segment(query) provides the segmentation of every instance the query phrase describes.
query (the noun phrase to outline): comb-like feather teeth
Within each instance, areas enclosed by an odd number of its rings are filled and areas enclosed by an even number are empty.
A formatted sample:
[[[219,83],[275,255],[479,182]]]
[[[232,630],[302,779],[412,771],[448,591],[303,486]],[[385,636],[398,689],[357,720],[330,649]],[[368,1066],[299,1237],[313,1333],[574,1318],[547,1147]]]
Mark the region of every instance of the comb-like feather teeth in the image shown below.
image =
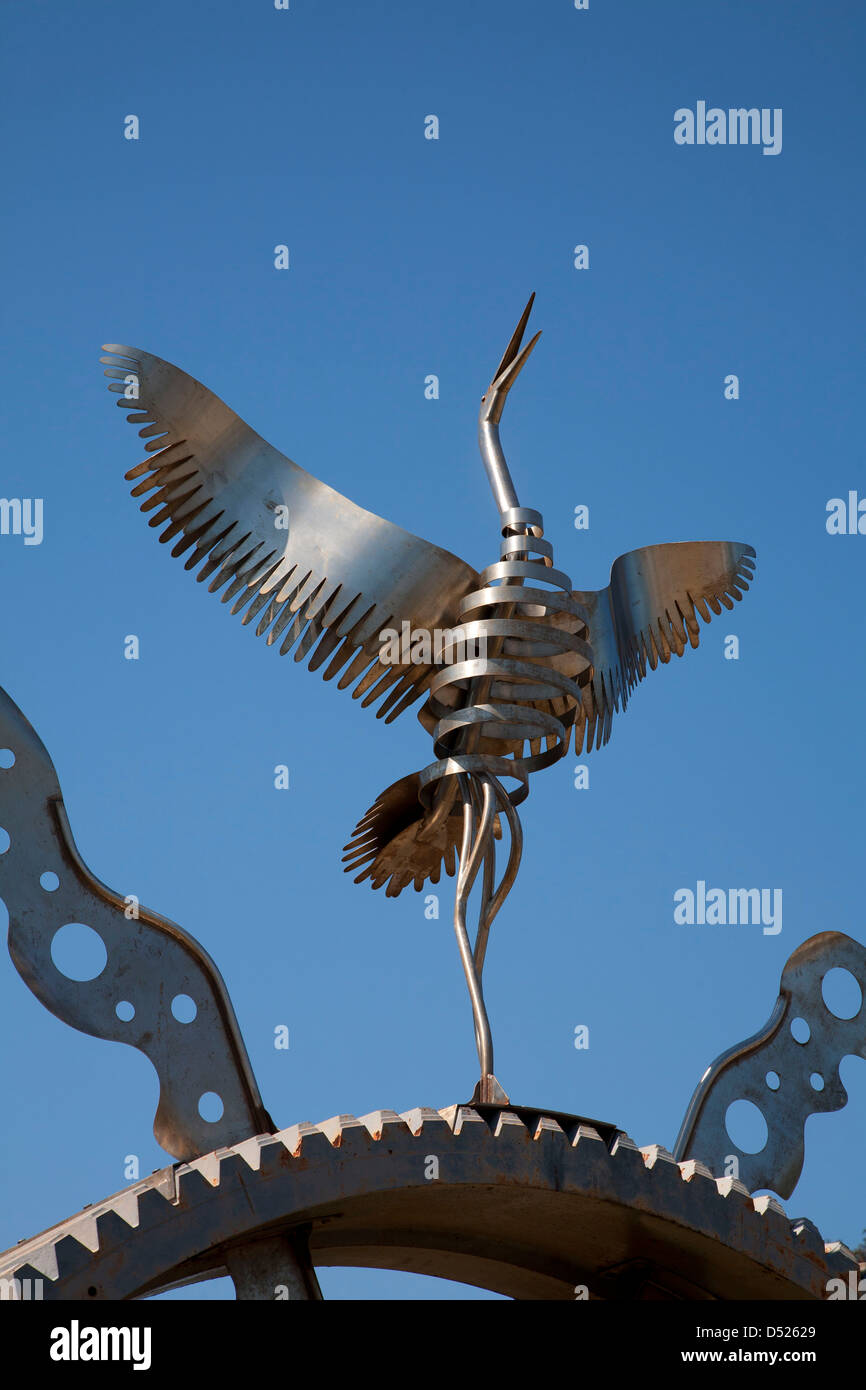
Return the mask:
[[[251,621],[261,610],[263,606],[269,602],[268,596],[260,591],[258,591],[241,619],[242,625],[247,626]],[[232,608],[232,613],[239,612],[244,604],[237,604]]]
[[[146,495],[146,493],[160,486],[160,479],[156,474],[152,474],[141,482],[137,484],[134,488],[130,490],[130,495],[135,498]]]
[[[353,698],[357,699],[365,696],[369,690],[383,679],[392,673],[392,668],[385,666],[376,652],[373,664],[365,673],[352,692]]]
[[[301,611],[294,614],[293,620],[284,637],[279,649],[279,655],[286,655],[305,630],[306,626],[306,620]]]
[[[225,591],[220,597],[220,602],[224,604],[228,603],[244,590],[247,598],[255,591],[249,587],[248,580],[248,571],[239,574],[234,578]]]
[[[139,438],[150,438],[154,436],[166,435],[170,432],[162,423],[156,422],[147,427],[138,431]]]
[[[170,464],[164,468],[158,469],[150,476],[130,491],[131,496],[138,497],[155,488],[165,484],[168,477],[178,465]],[[174,485],[180,485],[196,476],[196,470],[195,470],[174,478]],[[165,494],[168,495],[168,488]]]
[[[262,599],[254,585],[248,585],[238,596],[235,600],[230,609],[231,615],[235,616],[240,613],[248,605],[255,599]],[[242,620],[242,626],[246,620],[246,615]]]
[[[327,577],[314,599],[309,602],[307,609],[307,614],[310,619],[315,619],[321,615],[323,621],[333,602],[339,592],[340,586],[328,588]]]
[[[166,543],[185,529],[189,522],[193,521],[198,515],[210,505],[210,499],[206,498],[198,506],[190,510],[186,508],[180,516],[175,511],[175,518],[172,523],[159,537],[160,543]]]
[[[131,469],[127,471],[124,475],[125,480],[131,481],[141,476],[146,472],[153,473],[157,467],[152,459],[148,459],[143,461]]]
[[[236,523],[232,523],[222,531],[213,536],[208,537],[203,544],[199,544],[194,552],[187,560],[184,566],[185,570],[192,570],[228,536]],[[219,520],[223,513],[219,513],[213,522],[209,522],[205,528],[205,534],[215,522]],[[196,575],[197,580],[203,576]]]
[[[326,582],[324,578],[315,583],[315,575],[311,573],[297,587],[295,595],[291,600],[291,609],[303,617],[304,622],[308,621],[316,599]],[[314,585],[311,589],[307,587],[310,582]]]
[[[339,604],[335,604],[334,608],[329,611],[328,626],[332,628],[339,639],[348,634],[350,616],[360,599],[362,594],[358,593],[351,598],[342,593],[342,585],[339,585],[335,593],[341,595]]]
[[[206,563],[202,568],[197,576],[198,582],[203,582],[208,576],[228,562],[234,556],[249,538],[249,532],[243,536],[232,540],[230,544],[224,547],[222,546],[212,551]],[[234,522],[226,534],[230,535],[236,524]]]
[[[220,513],[209,517],[197,526],[190,528],[185,525],[184,529],[185,533],[171,552],[172,556],[178,557],[191,547],[196,545],[217,520]],[[209,498],[205,505],[212,504],[213,499]]]
[[[331,680],[356,650],[356,645],[350,635],[342,639],[342,643],[328,667],[323,674],[323,680]]]
[[[159,525],[164,521],[175,517],[180,506],[201,491],[202,484],[198,485],[179,498],[172,497],[166,502],[161,511],[151,518],[148,524],[152,527]],[[142,505],[141,509],[143,512],[158,504],[158,498],[152,498]]]
[[[171,498],[177,489],[198,475],[194,470],[181,476],[174,477],[166,481],[155,475],[145,483],[140,484],[130,492],[132,496],[141,495],[154,486],[162,483],[158,491],[141,506],[140,510],[144,512],[151,510]],[[201,489],[202,484],[198,484],[189,495],[193,494]]]
[[[344,847],[344,853],[353,853],[372,844],[377,842],[379,837],[378,830],[374,824],[362,829],[360,825],[355,827],[349,840]]]
[[[264,568],[265,572],[274,552],[251,564],[247,565],[246,560],[257,552],[253,550],[244,558],[238,571],[235,582],[231,586],[232,596],[239,592],[239,587],[245,586],[257,590],[258,580]],[[222,601],[226,601],[227,595],[224,595]],[[260,542],[257,549],[265,542]]]
[[[208,593],[216,593],[225,585],[231,581],[234,571],[230,566],[223,566],[213,577],[208,585]]]
[[[405,673],[390,692],[377,712],[377,718],[386,717],[395,704],[399,701],[409,688],[414,688],[416,681],[421,678],[423,671],[416,667]]]
[[[360,868],[362,864],[374,861],[379,851],[374,846],[363,853],[350,855],[345,857],[351,868]]]
[[[263,588],[268,578],[280,564],[281,560],[273,561],[276,551],[272,549],[264,555],[258,558],[250,569],[249,574],[249,582],[258,589]],[[267,597],[267,589],[264,593]]]
[[[105,378],[123,379],[130,374],[130,370],[115,366],[105,367],[104,374]]]
[[[268,596],[272,596],[278,603],[283,602],[278,597],[280,589],[296,574],[298,564],[289,562],[288,557],[284,556],[276,568],[273,578],[277,583],[269,581],[263,586],[263,590]],[[289,568],[284,570],[283,566],[288,564]]]
[[[290,598],[280,605],[278,599],[272,600],[280,609],[279,614],[269,631],[266,640],[267,645],[274,645],[280,638],[286,627],[293,617],[293,613]]]
[[[294,661],[299,662],[305,658],[323,630],[322,617],[318,616],[308,621],[308,626],[294,654]]]
[[[327,582],[324,578],[316,582],[316,574],[311,572],[307,579],[299,585],[291,601],[292,611],[303,611],[307,617],[311,603],[317,596],[321,588]]]
[[[383,835],[387,833],[387,826],[384,818],[381,824],[378,820],[364,827],[356,827],[352,837],[344,848],[346,853],[357,853],[381,843]]]
[[[203,582],[222,567],[227,557],[232,555],[237,549],[241,542],[237,541],[226,549],[221,547],[213,552],[200,570],[196,577],[198,582]]]
[[[385,673],[375,685],[363,698],[361,707],[365,708],[376,702],[393,683],[400,679],[400,669],[399,667]],[[357,691],[353,693],[355,698],[360,698],[360,693]]]
[[[396,706],[387,716],[386,723],[390,724],[417,700],[429,686],[432,677],[428,674],[423,680],[417,683],[409,689]]]
[[[145,446],[145,452],[155,453],[166,449],[178,441],[171,438],[170,432],[163,427],[160,427],[160,433],[158,438],[151,438]]]
[[[140,476],[146,471],[151,472],[157,472],[161,469],[169,466],[188,462],[193,456],[188,453],[184,454],[180,452],[187,444],[187,440],[180,440],[165,450],[164,456],[160,455],[147,458],[124,474],[126,480],[131,481]],[[175,456],[174,450],[178,451]]]
[[[172,515],[172,510],[170,506],[165,506],[150,519],[148,524],[151,528],[155,528],[159,526],[165,521],[169,520]]]
[[[243,543],[242,541],[239,546],[233,548],[231,553],[225,558],[217,583],[210,585],[210,591],[214,592],[216,587],[220,587],[228,581],[233,580],[244,572],[249,560],[261,546],[265,542],[260,542],[250,550],[238,556],[237,551]]]
[[[262,586],[263,592],[269,596],[278,589],[281,584],[286,580],[296,567],[288,555],[283,554]]]
[[[338,683],[338,689],[342,690],[348,687],[367,667],[372,662],[378,663],[378,653],[371,654],[362,647],[357,653]]]
[[[308,664],[308,669],[312,671],[318,670],[342,640],[334,627],[327,627]]]
[[[288,603],[296,607],[295,599],[310,579],[312,575],[312,570],[308,570],[302,578],[298,579],[296,574],[297,566],[295,566],[274,596],[279,604]]]
[[[265,613],[257,625],[255,632],[256,637],[261,637],[273,621],[278,610],[279,606],[274,599],[270,599]]]
[[[279,568],[280,560],[271,564],[274,552],[271,552],[250,574],[250,581],[256,589],[263,603],[269,599],[270,594],[266,583],[267,579],[274,569]]]

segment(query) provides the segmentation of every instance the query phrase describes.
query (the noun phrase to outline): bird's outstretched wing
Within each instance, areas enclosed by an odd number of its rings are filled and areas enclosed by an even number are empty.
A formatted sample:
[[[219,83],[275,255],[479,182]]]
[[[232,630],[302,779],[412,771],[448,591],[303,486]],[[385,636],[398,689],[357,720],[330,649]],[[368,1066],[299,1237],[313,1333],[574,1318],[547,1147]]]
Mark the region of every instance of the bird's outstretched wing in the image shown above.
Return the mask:
[[[215,592],[249,623],[258,617],[256,632],[285,654],[293,647],[296,662],[309,656],[310,670],[325,665],[325,680],[342,671],[339,688],[351,686],[365,706],[378,702],[377,716],[393,719],[427,689],[433,668],[420,664],[384,662],[380,657],[380,633],[388,627],[400,632],[403,621],[431,631],[457,625],[459,600],[478,584],[477,572],[451,554],[366,511],[315,478],[271,446],[201,383],[166,361],[131,346],[107,344],[103,359],[112,390],[147,443],[148,458],[126,474],[154,527],[165,526],[160,542],[176,541],[171,554],[190,553],[184,565]]]
[[[740,600],[753,575],[755,550],[740,542],[682,542],[643,547],[619,557],[612,566],[610,585],[602,591],[575,591],[572,596],[589,611],[589,640],[593,654],[593,677],[583,690],[583,708],[577,711],[574,728],[575,752],[600,747],[609,740],[614,712],[624,710],[632,690],[659,661],[667,664],[673,651],[681,657],[687,643],[697,648],[700,634],[698,615],[706,622]]]

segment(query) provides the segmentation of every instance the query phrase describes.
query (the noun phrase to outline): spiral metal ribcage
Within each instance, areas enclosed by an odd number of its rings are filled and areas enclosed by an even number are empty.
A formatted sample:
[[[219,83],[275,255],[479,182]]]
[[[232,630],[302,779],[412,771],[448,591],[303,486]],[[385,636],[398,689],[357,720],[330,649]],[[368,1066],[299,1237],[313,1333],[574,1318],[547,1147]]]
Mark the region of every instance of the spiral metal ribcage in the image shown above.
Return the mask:
[[[433,735],[436,761],[420,773],[420,799],[429,813],[419,839],[433,833],[438,823],[450,814],[457,798],[462,801],[463,831],[455,900],[454,926],[472,1002],[483,1089],[494,1084],[491,1035],[480,983],[491,924],[513,883],[521,856],[522,833],[515,807],[527,796],[529,774],[558,761],[566,753],[570,727],[581,699],[580,686],[590,678],[592,659],[585,612],[571,596],[571,579],[553,567],[552,546],[544,539],[541,514],[516,506],[502,513],[501,560],[481,572],[482,587],[463,598],[457,643],[459,657],[433,677],[431,705],[437,720]],[[510,831],[509,859],[497,885],[495,867],[495,832],[501,830],[496,817],[506,817]],[[471,945],[466,921],[469,898],[480,870],[482,882],[476,939]],[[517,783],[509,792],[504,788],[502,778]]]

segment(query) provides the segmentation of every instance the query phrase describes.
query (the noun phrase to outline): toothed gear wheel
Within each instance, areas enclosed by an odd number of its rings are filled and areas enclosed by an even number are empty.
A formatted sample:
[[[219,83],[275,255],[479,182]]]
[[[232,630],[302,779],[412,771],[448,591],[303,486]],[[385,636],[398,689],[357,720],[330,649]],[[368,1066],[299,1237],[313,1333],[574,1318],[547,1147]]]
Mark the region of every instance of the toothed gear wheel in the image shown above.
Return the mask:
[[[841,1244],[825,1245],[815,1226],[807,1220],[789,1221],[775,1198],[753,1197],[734,1179],[714,1179],[699,1161],[677,1162],[660,1146],[639,1148],[622,1132],[581,1119],[522,1107],[456,1106],[440,1111],[428,1109],[338,1117],[317,1125],[302,1123],[162,1170],[0,1256],[0,1278],[42,1279],[45,1300],[132,1299],[184,1283],[238,1271],[238,1253],[274,1245],[275,1236],[305,1248],[313,1265],[389,1268],[448,1278],[521,1299],[574,1299],[585,1288],[590,1299],[804,1300],[825,1298],[827,1281],[859,1268],[855,1257]],[[260,1289],[238,1297],[275,1297]]]

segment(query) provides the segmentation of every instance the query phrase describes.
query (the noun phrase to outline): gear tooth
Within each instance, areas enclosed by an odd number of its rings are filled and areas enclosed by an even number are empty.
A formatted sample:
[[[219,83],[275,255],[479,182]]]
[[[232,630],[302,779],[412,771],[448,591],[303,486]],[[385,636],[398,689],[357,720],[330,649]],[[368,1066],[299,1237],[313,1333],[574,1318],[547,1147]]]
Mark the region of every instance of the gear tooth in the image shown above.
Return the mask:
[[[523,1138],[529,1138],[530,1132],[521,1117],[514,1112],[504,1108],[494,1112],[490,1120],[490,1127],[494,1137],[498,1137],[505,1131],[523,1131]],[[519,1136],[515,1132],[515,1137]]]
[[[418,1107],[401,1113],[401,1117],[405,1122],[413,1135],[417,1136],[436,1138],[450,1132],[450,1127],[439,1111],[426,1107]]]
[[[441,1112],[449,1124],[455,1134],[460,1134],[469,1126],[474,1125],[479,1127],[474,1133],[481,1134],[480,1125],[489,1133],[488,1121],[470,1105],[450,1105],[448,1111]],[[453,1120],[449,1115],[453,1110]]]
[[[292,1125],[279,1132],[275,1138],[290,1155],[297,1156],[300,1152],[303,1133],[315,1128],[307,1122]]]
[[[405,1120],[393,1110],[377,1110],[360,1117],[358,1122],[367,1128],[374,1140],[381,1140],[393,1138],[400,1134],[409,1134],[409,1128]]]
[[[332,1152],[333,1145],[327,1134],[318,1127],[310,1125],[300,1136],[300,1152],[298,1156],[304,1159],[324,1158]]]
[[[650,1179],[651,1191],[669,1206],[678,1206],[682,1201],[682,1187],[684,1175],[669,1151],[660,1145],[643,1145],[639,1150],[646,1176]]]
[[[357,1131],[366,1128],[353,1114],[340,1114],[320,1123],[317,1127],[327,1138],[332,1147],[338,1147],[342,1146],[344,1134],[352,1130]]]
[[[539,1140],[546,1135],[557,1135],[565,1137],[565,1133],[558,1121],[551,1117],[540,1113],[536,1122],[532,1136],[534,1140]]]
[[[631,1138],[624,1134],[618,1133],[615,1137],[610,1152],[620,1174],[627,1167],[635,1180],[640,1182],[640,1175],[645,1173],[645,1168],[643,1154]]]
[[[572,1126],[569,1126],[568,1135],[572,1147],[583,1147],[587,1149],[591,1149],[598,1145],[607,1152],[607,1146],[598,1131],[592,1126],[583,1122],[578,1122]]]
[[[174,1205],[170,1198],[158,1188],[151,1187],[137,1194],[138,1226],[140,1230],[155,1226],[163,1223],[173,1211]]]
[[[828,1271],[833,1275],[844,1275],[853,1269],[859,1272],[861,1267],[857,1258],[851,1250],[840,1241],[825,1244],[824,1251]]]
[[[790,1244],[791,1236],[789,1220],[781,1203],[770,1194],[752,1198],[753,1209],[767,1227],[767,1237],[782,1243]]]
[[[55,1250],[57,1262],[58,1278],[64,1280],[88,1268],[92,1262],[93,1250],[73,1235],[67,1234],[59,1239],[55,1245]]]
[[[112,1249],[121,1248],[128,1242],[131,1232],[134,1228],[133,1224],[125,1219],[115,1208],[111,1207],[101,1213],[97,1218],[96,1226],[98,1243],[98,1247],[101,1252]]]
[[[270,1157],[269,1149],[275,1148],[284,1153],[284,1146],[268,1135],[258,1135],[236,1144],[233,1151],[241,1158],[248,1169],[257,1172],[265,1167],[267,1158]]]
[[[783,1206],[776,1198],[768,1194],[753,1198],[753,1204],[756,1211],[760,1215],[766,1215],[769,1213],[786,1217],[786,1214]]]
[[[729,1176],[715,1179],[717,1189],[720,1195],[727,1201],[731,1203],[737,1202],[751,1206],[751,1196],[746,1185],[739,1180]],[[681,1164],[681,1169],[685,1169],[689,1165]]]
[[[665,1148],[659,1145],[641,1146],[641,1152],[643,1156],[645,1165],[648,1169],[652,1169],[659,1165],[671,1164],[676,1165],[676,1162],[671,1153]]]
[[[244,1180],[249,1166],[242,1155],[233,1147],[217,1150],[218,1166],[213,1186],[222,1186]]]
[[[696,1160],[687,1160],[679,1164],[680,1169],[683,1179],[688,1182],[696,1178],[716,1182],[715,1176],[707,1165],[701,1161]]]
[[[194,1170],[200,1173],[210,1187],[216,1187],[220,1184],[221,1153],[230,1153],[230,1149],[220,1151],[213,1151],[207,1154],[198,1156],[190,1161],[181,1171]],[[183,1196],[179,1187],[179,1196]]]
[[[792,1239],[800,1252],[819,1259],[824,1259],[825,1249],[823,1238],[814,1223],[805,1218],[799,1218],[791,1223],[791,1229]]]
[[[216,1184],[210,1180],[200,1168],[191,1164],[181,1167],[177,1174],[177,1191],[179,1205],[189,1207],[198,1205],[208,1197]]]

